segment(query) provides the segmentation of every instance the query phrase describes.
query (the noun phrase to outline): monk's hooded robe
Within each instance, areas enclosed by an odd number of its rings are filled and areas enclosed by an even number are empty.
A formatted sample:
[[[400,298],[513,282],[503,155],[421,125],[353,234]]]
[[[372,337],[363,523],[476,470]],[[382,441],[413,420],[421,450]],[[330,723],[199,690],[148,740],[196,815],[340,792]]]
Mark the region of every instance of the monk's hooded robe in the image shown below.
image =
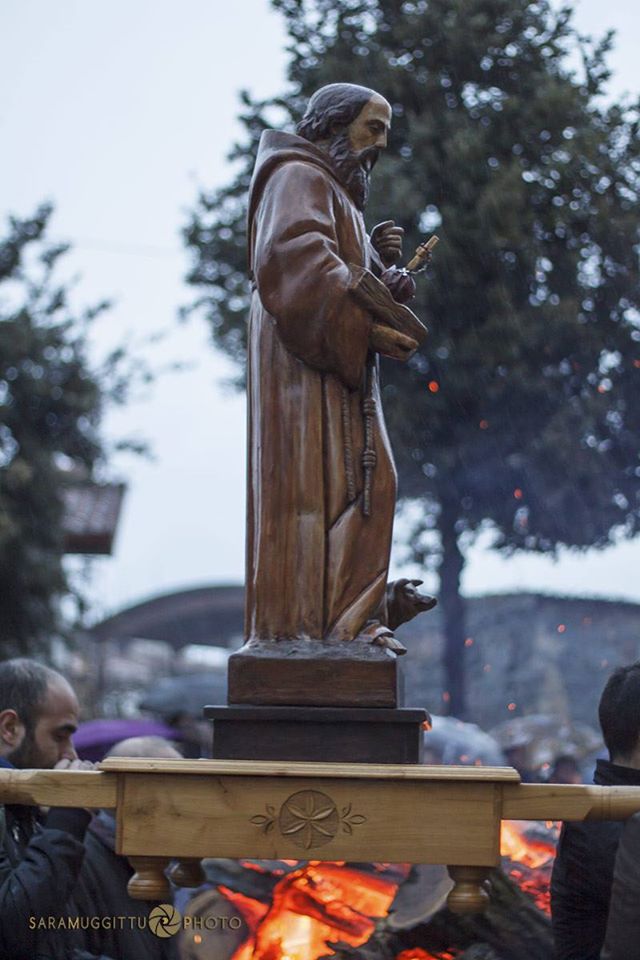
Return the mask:
[[[253,288],[248,337],[248,467],[246,640],[352,640],[365,630],[373,638],[377,625],[386,623],[386,590],[396,493],[396,475],[381,408],[376,358],[368,348],[372,317],[351,295],[354,282],[348,265],[369,266],[372,255],[362,215],[335,173],[328,155],[301,137],[269,130],[262,135],[251,187],[249,211],[250,260]],[[377,459],[371,482],[369,516],[363,510],[365,429],[365,400]]]

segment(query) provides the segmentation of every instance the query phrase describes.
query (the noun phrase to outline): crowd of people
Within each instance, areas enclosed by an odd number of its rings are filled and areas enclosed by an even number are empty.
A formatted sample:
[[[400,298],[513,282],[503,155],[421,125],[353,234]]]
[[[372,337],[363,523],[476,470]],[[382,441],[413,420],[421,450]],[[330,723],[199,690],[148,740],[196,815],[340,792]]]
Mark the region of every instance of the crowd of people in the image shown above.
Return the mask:
[[[177,957],[175,940],[155,937],[145,922],[151,905],[129,898],[126,887],[133,871],[128,861],[115,852],[115,820],[111,811],[56,807],[45,811],[32,806],[0,805],[0,956],[17,960],[169,960]],[[640,960],[640,816],[639,812],[626,821],[582,821],[562,825],[552,877],[552,923],[557,960]],[[61,674],[32,660],[16,659],[0,663],[0,767],[21,769],[90,770],[95,764],[78,758],[72,739],[79,722],[79,704],[73,689]],[[615,670],[606,685],[599,704],[599,720],[609,759],[598,759],[593,782],[602,786],[640,786],[640,666],[640,662]],[[181,756],[171,743],[159,737],[135,737],[112,746],[109,756],[170,758]],[[547,779],[553,782],[576,782],[572,757],[559,756]],[[77,917],[126,917],[130,922],[117,925],[72,922]],[[55,923],[62,916],[71,922]]]

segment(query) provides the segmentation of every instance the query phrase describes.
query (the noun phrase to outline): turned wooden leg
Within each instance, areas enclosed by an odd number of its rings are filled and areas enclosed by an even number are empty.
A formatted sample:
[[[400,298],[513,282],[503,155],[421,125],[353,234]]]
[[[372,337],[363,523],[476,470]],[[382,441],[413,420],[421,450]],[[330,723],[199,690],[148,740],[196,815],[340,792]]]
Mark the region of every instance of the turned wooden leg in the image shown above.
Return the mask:
[[[182,887],[192,888],[200,886],[206,879],[206,877],[200,860],[196,859],[186,859],[176,861],[169,870],[169,877],[172,883],[177,886]]]
[[[453,913],[462,914],[471,914],[483,912],[489,904],[489,896],[485,887],[484,882],[487,878],[491,868],[482,866],[448,866],[448,871],[455,885],[447,897],[447,906]]]
[[[129,857],[130,862],[135,871],[128,884],[127,890],[130,897],[139,900],[149,900],[170,901],[171,895],[171,890],[169,882],[164,872],[169,862],[167,858],[157,857]]]

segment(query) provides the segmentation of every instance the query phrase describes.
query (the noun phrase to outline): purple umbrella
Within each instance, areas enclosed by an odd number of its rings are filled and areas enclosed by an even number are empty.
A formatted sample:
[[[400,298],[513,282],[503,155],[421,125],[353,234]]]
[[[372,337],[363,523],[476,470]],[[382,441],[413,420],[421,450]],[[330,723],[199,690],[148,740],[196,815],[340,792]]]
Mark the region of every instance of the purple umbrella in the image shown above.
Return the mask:
[[[97,719],[80,724],[72,739],[79,758],[96,762],[103,759],[108,750],[115,744],[123,740],[133,737],[158,736],[173,741],[181,739],[180,733],[167,725],[156,721],[141,719]]]

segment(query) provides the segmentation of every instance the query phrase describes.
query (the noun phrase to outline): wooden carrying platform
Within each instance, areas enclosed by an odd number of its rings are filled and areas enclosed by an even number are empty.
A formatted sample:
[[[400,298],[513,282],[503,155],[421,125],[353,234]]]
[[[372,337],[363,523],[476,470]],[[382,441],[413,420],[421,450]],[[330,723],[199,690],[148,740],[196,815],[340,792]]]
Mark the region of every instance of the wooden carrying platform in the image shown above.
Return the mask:
[[[640,788],[521,784],[513,768],[253,761],[165,760],[114,758],[102,762],[100,771],[0,771],[0,802],[117,809],[117,852],[129,857],[137,871],[129,890],[134,897],[154,899],[169,895],[163,871],[169,859],[183,861],[177,877],[189,885],[198,878],[197,861],[204,857],[410,862],[447,864],[455,885],[449,897],[449,907],[460,912],[481,911],[488,897],[481,882],[499,862],[500,819],[623,819],[640,810]]]

